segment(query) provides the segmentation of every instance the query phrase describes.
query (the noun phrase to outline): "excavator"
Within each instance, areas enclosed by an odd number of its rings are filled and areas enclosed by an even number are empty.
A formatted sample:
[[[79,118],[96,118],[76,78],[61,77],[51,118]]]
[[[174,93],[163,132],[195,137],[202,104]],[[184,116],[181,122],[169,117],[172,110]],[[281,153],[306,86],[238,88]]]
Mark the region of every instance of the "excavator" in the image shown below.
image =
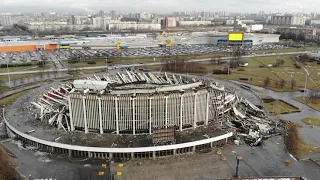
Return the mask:
[[[128,46],[126,45],[121,45],[125,43],[121,42],[117,42],[116,46],[117,50],[124,49],[128,49]]]
[[[168,44],[170,48],[171,48],[173,44],[172,40],[171,40],[167,39],[169,40],[161,40],[159,41],[167,44]]]

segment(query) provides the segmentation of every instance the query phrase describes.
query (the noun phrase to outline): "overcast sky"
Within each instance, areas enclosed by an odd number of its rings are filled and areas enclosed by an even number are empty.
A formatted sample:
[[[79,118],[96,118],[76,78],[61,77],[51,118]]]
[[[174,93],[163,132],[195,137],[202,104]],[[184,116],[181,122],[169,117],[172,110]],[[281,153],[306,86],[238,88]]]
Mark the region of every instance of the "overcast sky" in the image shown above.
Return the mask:
[[[320,5],[320,1],[316,0],[242,0],[0,0],[0,12],[9,12],[13,13],[20,12],[46,12],[50,11],[61,12],[73,12],[94,11],[96,12],[101,9],[105,11],[115,10],[119,12],[144,12],[167,13],[178,11],[216,11],[239,12],[243,12],[256,13],[260,11],[271,12],[302,12],[303,8],[305,12],[317,12],[317,9]]]

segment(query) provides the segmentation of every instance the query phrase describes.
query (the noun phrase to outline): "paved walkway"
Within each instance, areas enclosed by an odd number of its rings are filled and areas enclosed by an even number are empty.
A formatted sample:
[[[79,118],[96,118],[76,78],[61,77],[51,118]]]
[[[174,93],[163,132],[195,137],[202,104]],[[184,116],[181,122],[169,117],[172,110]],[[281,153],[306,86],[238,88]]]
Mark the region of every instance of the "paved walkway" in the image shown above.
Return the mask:
[[[19,88],[14,90],[8,91],[1,94],[0,95],[0,99],[2,99],[11,95],[27,90],[39,87],[42,85],[40,84],[37,84],[29,86]]]
[[[36,76],[32,77],[19,79],[11,81],[9,85],[9,82],[5,82],[0,85],[2,86],[13,87],[17,87],[23,85],[32,83],[37,82],[39,82],[47,80],[59,78],[69,77],[72,75],[65,73],[56,73],[52,74],[44,74],[40,76]]]

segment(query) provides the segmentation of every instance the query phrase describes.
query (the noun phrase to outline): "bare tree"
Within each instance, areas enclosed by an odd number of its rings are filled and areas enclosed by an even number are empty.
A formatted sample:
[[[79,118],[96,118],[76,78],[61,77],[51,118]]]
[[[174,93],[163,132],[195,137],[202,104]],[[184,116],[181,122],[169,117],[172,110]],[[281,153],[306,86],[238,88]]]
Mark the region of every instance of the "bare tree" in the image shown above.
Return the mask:
[[[10,157],[6,151],[7,150],[3,149],[0,145],[0,170],[1,168],[0,175],[0,179],[4,179],[8,180],[11,179],[15,179],[17,178],[17,174],[12,164],[13,163]]]
[[[276,88],[279,86],[279,82],[278,81],[274,81],[274,84]]]
[[[276,65],[277,67],[284,64],[284,60],[282,59],[277,59],[276,61]]]
[[[296,86],[296,82],[294,78],[293,77],[290,81],[290,88],[292,89]]]
[[[318,88],[314,88],[316,89],[313,89],[310,91],[309,98],[310,101],[316,103],[320,101],[320,89]]]
[[[268,77],[266,77],[264,81],[264,85],[267,87],[270,83],[271,79]]]
[[[298,154],[299,144],[299,134],[297,125],[293,123],[288,123],[286,129],[286,140],[285,142],[286,148],[291,154],[296,155]]]
[[[282,89],[284,87],[286,83],[285,80],[281,79],[279,84]]]

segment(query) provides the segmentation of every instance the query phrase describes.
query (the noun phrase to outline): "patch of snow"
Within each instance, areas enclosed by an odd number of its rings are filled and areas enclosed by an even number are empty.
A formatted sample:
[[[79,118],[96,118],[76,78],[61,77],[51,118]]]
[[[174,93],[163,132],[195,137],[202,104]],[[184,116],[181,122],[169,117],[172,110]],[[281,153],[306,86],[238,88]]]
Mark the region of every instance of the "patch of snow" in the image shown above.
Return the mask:
[[[42,157],[38,158],[38,161],[41,162],[47,163],[52,161],[52,160],[46,157]]]

